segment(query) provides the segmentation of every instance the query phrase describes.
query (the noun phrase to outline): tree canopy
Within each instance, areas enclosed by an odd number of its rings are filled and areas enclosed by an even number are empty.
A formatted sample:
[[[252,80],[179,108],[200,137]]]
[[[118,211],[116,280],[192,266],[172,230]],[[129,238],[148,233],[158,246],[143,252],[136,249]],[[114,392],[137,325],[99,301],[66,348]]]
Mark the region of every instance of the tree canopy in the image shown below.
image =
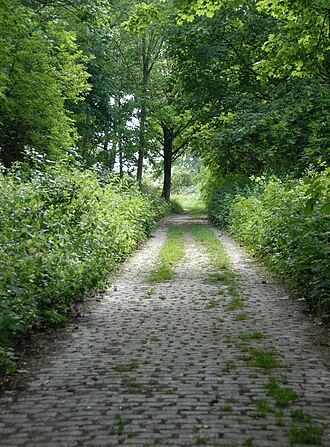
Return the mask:
[[[235,172],[249,175],[267,172],[283,175],[299,176],[310,166],[320,170],[329,160],[329,111],[330,49],[329,8],[325,0],[279,2],[275,0],[152,0],[129,2],[125,0],[83,0],[68,2],[60,0],[2,0],[0,7],[0,42],[2,49],[0,56],[0,159],[7,168],[33,150],[45,155],[55,161],[71,150],[81,156],[87,166],[98,165],[110,171],[115,169],[136,176],[141,182],[145,163],[155,166],[161,161],[165,174],[164,147],[168,147],[170,135],[172,156],[188,148],[199,154],[216,176]]]

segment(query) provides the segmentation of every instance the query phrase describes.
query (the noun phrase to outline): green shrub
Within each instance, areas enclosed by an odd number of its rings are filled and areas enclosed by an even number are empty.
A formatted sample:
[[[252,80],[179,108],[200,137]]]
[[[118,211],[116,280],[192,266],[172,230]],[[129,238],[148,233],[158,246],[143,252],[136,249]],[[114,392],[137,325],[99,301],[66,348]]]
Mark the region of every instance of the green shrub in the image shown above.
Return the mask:
[[[330,318],[330,296],[329,273],[330,269],[329,244],[329,203],[330,169],[323,173],[301,179],[281,181],[277,179],[264,181],[262,186],[236,195],[220,206],[211,208],[216,217],[214,221],[219,222],[237,238],[253,249],[260,256],[265,259],[270,266],[291,280],[298,292],[305,297],[321,318]],[[225,216],[218,215],[222,205]]]
[[[243,175],[231,175],[221,179],[215,179],[209,178],[204,186],[203,194],[210,218],[216,224],[223,228],[227,226],[229,222],[229,215],[232,202],[238,194],[249,195],[253,189],[255,189],[257,185],[253,183],[250,179]]]
[[[33,328],[44,323],[57,324],[64,322],[66,310],[78,296],[88,290],[96,287],[106,279],[109,271],[117,266],[153,228],[157,217],[165,211],[165,204],[154,204],[150,197],[142,195],[138,186],[130,181],[120,181],[115,179],[110,183],[101,185],[95,173],[74,168],[69,169],[62,166],[35,173],[30,179],[21,179],[19,170],[0,174],[0,235],[0,345],[5,349],[13,344],[16,338]]]

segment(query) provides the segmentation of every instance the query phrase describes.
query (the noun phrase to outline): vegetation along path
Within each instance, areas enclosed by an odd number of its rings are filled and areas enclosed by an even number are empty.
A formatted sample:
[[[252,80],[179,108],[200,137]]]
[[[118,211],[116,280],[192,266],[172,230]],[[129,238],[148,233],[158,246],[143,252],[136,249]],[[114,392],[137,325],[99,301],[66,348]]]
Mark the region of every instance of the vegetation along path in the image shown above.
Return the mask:
[[[313,341],[314,327],[301,313],[297,304],[286,299],[286,293],[281,284],[258,266],[245,251],[229,238],[209,226],[206,221],[194,219],[187,214],[165,219],[145,246],[132,257],[99,302],[88,311],[78,324],[72,324],[67,336],[54,350],[23,390],[4,393],[0,401],[0,446],[58,447],[63,446],[111,446],[128,445],[138,447],[164,446],[285,447],[292,445],[330,445],[330,373],[325,356]]]

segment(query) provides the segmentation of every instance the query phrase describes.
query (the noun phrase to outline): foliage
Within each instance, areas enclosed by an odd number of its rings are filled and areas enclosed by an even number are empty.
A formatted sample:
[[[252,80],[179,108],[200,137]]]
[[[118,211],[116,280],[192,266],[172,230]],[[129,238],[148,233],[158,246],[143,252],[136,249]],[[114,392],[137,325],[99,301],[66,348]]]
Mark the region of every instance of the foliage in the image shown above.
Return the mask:
[[[0,43],[2,50],[0,56],[0,90],[2,99],[0,109],[1,118],[0,123],[0,158],[6,166],[21,158],[25,148],[29,147],[48,154],[54,158],[70,148],[77,137],[72,118],[66,107],[66,100],[75,103],[83,98],[83,94],[88,90],[87,80],[88,74],[85,69],[87,59],[77,45],[76,34],[65,20],[59,20],[55,12],[49,14],[41,8],[38,12],[18,0],[4,0],[0,6]]]
[[[302,78],[307,77],[318,77],[329,84],[329,72],[328,68],[330,51],[329,32],[329,3],[325,0],[312,0],[303,2],[299,0],[291,0],[287,2],[279,2],[275,0],[257,0],[257,8],[262,12],[278,19],[279,26],[276,34],[270,33],[264,45],[266,57],[256,64],[256,68],[262,75],[279,77],[289,75]]]
[[[223,178],[215,178],[208,173],[204,181],[203,188],[203,195],[211,220],[224,229],[229,223],[229,215],[232,202],[238,193],[245,195],[250,193],[258,184],[252,182],[249,178],[243,175],[229,175]]]
[[[173,32],[169,42],[171,55],[176,61],[177,74],[196,109],[203,110],[200,126],[192,142],[194,150],[201,155],[205,164],[222,176],[231,173],[260,175],[266,171],[280,176],[289,172],[299,176],[311,164],[317,166],[323,162],[329,162],[329,81],[317,71],[301,76],[293,75],[294,68],[286,68],[284,74],[274,73],[275,67],[284,68],[284,62],[275,61],[276,55],[270,56],[268,39],[270,34],[285,40],[282,16],[279,20],[272,14],[266,14],[257,7],[260,2],[246,2],[244,8],[233,8],[231,2],[223,5],[213,18],[195,17],[194,23],[186,23]],[[299,41],[303,27],[293,33],[287,37]],[[302,65],[309,63],[307,51],[301,53]],[[283,46],[275,45],[274,50],[282,50]],[[262,70],[262,60],[269,67]],[[297,44],[294,51],[298,53],[300,48]],[[306,26],[306,34],[312,30]],[[315,20],[311,13],[310,20]]]
[[[14,169],[1,175],[0,207],[1,211],[0,228],[1,233],[0,286],[0,342],[5,348],[18,337],[32,328],[44,324],[58,324],[66,320],[66,309],[86,291],[99,285],[106,280],[107,276],[137,245],[153,228],[156,217],[164,211],[164,204],[157,205],[151,201],[149,197],[144,197],[133,181],[113,179],[109,183],[101,184],[96,174],[91,171],[66,167],[67,161],[62,164],[27,174],[22,170]]]
[[[182,157],[178,158],[173,165],[172,180],[172,186],[171,193],[178,194],[186,194],[184,195],[193,194],[199,192],[201,179],[201,171],[202,163],[201,159],[197,158],[192,154],[187,153]]]
[[[330,209],[329,202],[330,172],[328,168],[322,173],[311,173],[307,176],[299,180],[257,179],[257,187],[253,188],[242,187],[240,193],[233,184],[233,192],[228,192],[230,188],[230,179],[225,179],[223,183],[224,187],[220,184],[214,194],[211,203],[211,215],[215,221],[221,225],[250,247],[272,267],[291,280],[300,294],[305,297],[320,317],[325,318],[330,318],[330,288],[328,272],[330,268],[329,259],[329,217]]]

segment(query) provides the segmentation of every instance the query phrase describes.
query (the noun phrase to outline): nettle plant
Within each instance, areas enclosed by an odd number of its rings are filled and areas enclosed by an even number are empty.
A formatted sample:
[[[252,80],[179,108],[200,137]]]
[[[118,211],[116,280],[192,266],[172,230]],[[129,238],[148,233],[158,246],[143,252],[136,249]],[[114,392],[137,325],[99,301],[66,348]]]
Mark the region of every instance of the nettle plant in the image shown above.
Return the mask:
[[[320,317],[326,319],[330,317],[329,283],[328,274],[330,268],[329,259],[329,191],[330,183],[329,168],[322,173],[312,173],[304,178],[282,180],[274,178],[268,180],[264,179],[257,179],[259,183],[258,188],[243,189],[232,196],[230,201],[222,202],[218,207],[215,193],[211,215],[215,214],[215,221],[224,223],[224,227],[264,259],[274,269],[291,280],[299,294],[305,297]],[[218,196],[222,197],[220,183]],[[225,219],[220,215],[223,211],[226,215]]]
[[[67,320],[66,312],[73,302],[87,290],[97,287],[105,281],[110,271],[116,268],[119,264],[153,228],[156,218],[165,210],[161,201],[157,207],[151,198],[143,196],[135,182],[115,180],[101,185],[97,175],[91,171],[57,165],[58,166],[38,171],[28,176],[21,170],[14,170],[0,175],[0,207],[1,211],[0,228],[1,235],[0,248],[1,253],[0,266],[0,342],[3,358],[9,353],[8,347],[20,336],[36,326],[62,323]]]

